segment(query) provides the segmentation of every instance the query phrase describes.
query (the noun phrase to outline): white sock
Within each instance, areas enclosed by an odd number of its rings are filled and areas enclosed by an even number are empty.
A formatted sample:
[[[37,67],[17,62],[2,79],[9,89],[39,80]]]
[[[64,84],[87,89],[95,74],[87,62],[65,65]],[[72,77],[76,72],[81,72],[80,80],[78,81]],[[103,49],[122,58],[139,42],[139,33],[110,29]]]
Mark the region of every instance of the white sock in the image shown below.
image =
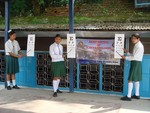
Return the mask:
[[[57,79],[57,84],[59,89],[59,87],[60,79]]]
[[[13,86],[17,85],[16,84],[15,80],[12,80]]]
[[[57,80],[53,80],[53,88],[54,92],[56,92],[58,88],[58,85]]]
[[[135,82],[135,95],[138,96],[139,96],[139,89],[140,85],[139,81],[137,82]]]
[[[7,86],[10,86],[10,81],[7,81]]]
[[[131,98],[132,91],[133,87],[133,83],[131,82],[132,83],[128,83],[128,93],[127,97]]]

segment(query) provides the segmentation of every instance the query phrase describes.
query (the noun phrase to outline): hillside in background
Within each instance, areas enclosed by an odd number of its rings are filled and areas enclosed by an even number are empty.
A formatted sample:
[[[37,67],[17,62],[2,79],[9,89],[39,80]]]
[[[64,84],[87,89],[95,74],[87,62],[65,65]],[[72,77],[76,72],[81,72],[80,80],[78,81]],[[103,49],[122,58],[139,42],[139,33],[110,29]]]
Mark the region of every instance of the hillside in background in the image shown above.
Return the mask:
[[[111,22],[122,23],[128,23],[132,22],[141,23],[145,23],[150,22],[150,8],[142,8],[136,9],[135,10],[133,1],[129,0],[103,0],[103,2],[98,4],[76,4],[75,7],[75,25],[86,25],[100,23],[107,23]],[[14,27],[34,27],[32,26],[40,27],[44,27],[46,26],[51,27],[51,26],[55,28],[60,27],[62,28],[68,26],[68,7],[67,5],[64,7],[50,7],[46,8],[45,12],[40,16],[34,16],[32,15],[24,17],[15,17],[11,18],[11,26]],[[0,18],[0,28],[4,27],[4,18]]]

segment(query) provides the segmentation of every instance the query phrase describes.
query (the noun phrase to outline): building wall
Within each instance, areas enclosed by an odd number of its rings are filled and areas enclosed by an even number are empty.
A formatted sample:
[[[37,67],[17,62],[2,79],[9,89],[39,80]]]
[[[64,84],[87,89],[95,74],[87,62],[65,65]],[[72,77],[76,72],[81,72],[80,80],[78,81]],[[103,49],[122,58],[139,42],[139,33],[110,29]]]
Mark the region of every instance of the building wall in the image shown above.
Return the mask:
[[[128,61],[123,61],[122,59],[120,66],[111,65],[95,64],[87,64],[89,65],[81,64],[77,64],[74,60],[74,85],[75,91],[89,92],[101,94],[112,94],[125,95],[127,92],[127,79],[130,66],[130,62]],[[23,59],[19,59],[20,71],[16,76],[18,85],[30,87],[41,88],[52,88],[52,80],[51,76],[50,71],[51,60],[48,52],[49,48],[49,45],[53,43],[54,39],[53,37],[58,33],[60,33],[64,40],[66,37],[67,31],[47,32],[38,32],[32,32],[32,33],[36,33],[36,36],[35,57],[24,57]],[[141,83],[141,92],[140,92],[142,97],[150,97],[150,70],[149,72],[150,66],[150,50],[149,52],[150,41],[149,32],[141,32],[142,36],[142,41],[145,47],[145,53],[144,58],[142,63],[143,65],[143,80]],[[77,38],[96,39],[110,39],[114,38],[115,33],[125,33],[126,35],[126,47],[131,49],[132,47],[129,40],[130,35],[135,32],[124,31],[118,32],[120,31],[104,31],[106,32],[98,31],[76,31],[77,37]],[[0,82],[4,82],[4,71],[5,66],[4,61],[5,63],[4,52],[4,46],[1,46],[5,43],[1,40],[3,40],[3,37],[1,37],[0,40],[1,45],[0,50],[1,48],[0,59],[0,66],[1,70],[0,74]],[[26,52],[27,35],[30,34],[31,32],[27,32],[23,31],[23,32],[19,31],[18,33],[17,31],[17,38],[24,53]],[[65,59],[67,75],[67,77],[63,77],[62,81],[60,85],[62,89],[68,89],[69,85],[69,60]],[[63,47],[66,47],[65,43]]]

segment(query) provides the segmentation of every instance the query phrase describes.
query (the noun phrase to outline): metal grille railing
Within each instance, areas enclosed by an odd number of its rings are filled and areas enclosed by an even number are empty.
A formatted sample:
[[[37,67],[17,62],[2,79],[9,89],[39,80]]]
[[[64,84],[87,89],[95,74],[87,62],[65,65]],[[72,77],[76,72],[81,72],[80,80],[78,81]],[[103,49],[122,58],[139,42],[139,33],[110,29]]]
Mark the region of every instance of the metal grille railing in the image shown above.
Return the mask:
[[[124,75],[123,77],[124,69],[124,62],[122,59],[120,65],[103,65],[102,74],[102,90],[104,91],[123,92],[123,83]],[[100,79],[99,74],[100,76],[100,69],[99,64],[80,64],[79,67],[79,88],[82,89],[95,90],[99,90]],[[37,69],[36,76],[37,85],[48,86],[52,86],[52,77],[50,73],[51,69],[50,68],[51,63],[51,59],[48,53],[37,53],[37,59],[36,64],[37,62],[36,69]],[[0,54],[0,82],[4,82],[5,66],[5,54],[6,53],[2,52]],[[62,87],[69,87],[69,61],[66,57],[65,59],[65,60],[67,75],[62,78],[60,85]],[[77,67],[75,62],[74,65],[74,88],[77,88]]]
[[[5,71],[5,54],[6,53],[2,52],[0,54],[0,82],[4,82],[5,81],[4,77]]]
[[[80,64],[80,70],[79,68],[80,73],[79,78],[80,78],[79,83],[79,88],[82,89],[97,90],[99,90],[99,74],[100,70],[99,69],[99,65],[95,64]]]
[[[124,64],[122,60],[120,65],[103,65],[103,73],[102,80],[103,78],[102,82],[103,80],[102,86],[102,90],[105,91],[110,91],[119,92],[123,92],[123,80],[124,76],[123,78],[124,70]]]
[[[51,66],[50,68],[51,64],[51,59],[48,53],[37,53],[37,85],[52,86],[52,81],[51,70]],[[65,59],[66,69],[67,75],[62,78],[60,83],[60,87],[69,87],[69,61],[66,57]],[[76,74],[76,70],[77,72],[76,66],[76,62],[74,65],[74,87],[78,87],[76,86],[77,82],[76,77],[77,79]]]

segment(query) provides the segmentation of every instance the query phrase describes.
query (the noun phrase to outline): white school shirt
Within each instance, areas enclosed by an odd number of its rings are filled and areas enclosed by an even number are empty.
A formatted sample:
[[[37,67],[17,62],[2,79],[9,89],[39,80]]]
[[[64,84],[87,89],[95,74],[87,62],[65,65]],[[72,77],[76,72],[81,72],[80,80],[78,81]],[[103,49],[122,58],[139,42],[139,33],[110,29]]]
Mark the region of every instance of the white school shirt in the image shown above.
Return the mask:
[[[49,51],[49,53],[52,59],[52,62],[55,62],[64,61],[63,54],[63,46],[60,44],[58,44],[54,42],[51,46],[50,44]]]
[[[9,52],[11,52],[17,55],[18,55],[18,50],[19,52],[20,48],[18,41],[14,40],[15,41],[11,41],[10,38],[5,44],[5,53],[6,55],[10,55]]]
[[[140,40],[139,42],[134,45],[133,52],[132,54],[128,53],[129,56],[126,56],[126,60],[127,60],[134,61],[132,60],[137,61],[142,61],[144,53],[144,48],[142,43],[141,42]]]

